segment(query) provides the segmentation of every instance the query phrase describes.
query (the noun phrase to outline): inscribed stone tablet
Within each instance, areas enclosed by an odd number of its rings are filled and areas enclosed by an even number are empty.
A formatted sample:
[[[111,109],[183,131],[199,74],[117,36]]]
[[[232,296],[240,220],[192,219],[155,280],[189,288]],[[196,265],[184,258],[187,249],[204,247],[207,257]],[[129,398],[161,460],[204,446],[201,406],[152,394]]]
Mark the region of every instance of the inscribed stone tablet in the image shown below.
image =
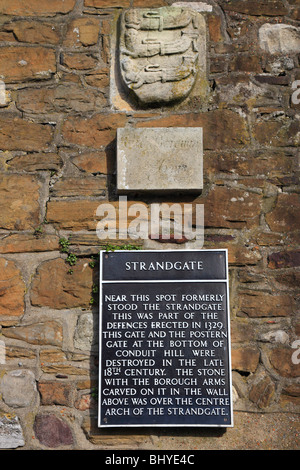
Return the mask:
[[[124,193],[132,191],[180,191],[199,192],[203,186],[203,149],[202,128],[189,128],[146,128],[134,129],[124,128],[118,129],[117,138],[117,187],[119,192]]]

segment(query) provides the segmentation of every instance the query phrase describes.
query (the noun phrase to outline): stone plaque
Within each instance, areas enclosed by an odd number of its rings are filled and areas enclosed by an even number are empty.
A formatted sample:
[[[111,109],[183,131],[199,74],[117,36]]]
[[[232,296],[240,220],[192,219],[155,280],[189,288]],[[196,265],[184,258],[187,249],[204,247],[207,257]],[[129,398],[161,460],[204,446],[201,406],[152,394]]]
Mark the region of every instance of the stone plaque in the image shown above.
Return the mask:
[[[131,251],[101,252],[100,261],[100,333],[99,386],[99,427],[158,426],[208,426],[229,427],[233,425],[231,395],[230,331],[227,256],[227,250],[161,250],[155,251]]]
[[[184,8],[168,7],[132,9],[126,11],[122,14],[120,26],[120,39],[119,50],[120,71],[125,87],[142,103],[157,103],[178,101],[184,99],[190,92],[195,82],[198,70],[199,54],[203,52],[203,43],[205,43],[205,30],[203,17],[195,11]]]
[[[119,193],[127,193],[131,191],[153,191],[162,192],[167,191],[200,192],[203,186],[203,153],[202,128],[188,128],[120,128],[117,132],[117,188]]]

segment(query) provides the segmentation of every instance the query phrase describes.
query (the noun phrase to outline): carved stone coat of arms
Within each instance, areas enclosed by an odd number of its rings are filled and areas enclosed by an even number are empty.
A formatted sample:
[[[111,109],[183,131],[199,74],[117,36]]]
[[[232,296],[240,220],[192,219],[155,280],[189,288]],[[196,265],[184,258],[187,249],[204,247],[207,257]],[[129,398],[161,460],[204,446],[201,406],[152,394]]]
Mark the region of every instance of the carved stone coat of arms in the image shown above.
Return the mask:
[[[122,14],[120,29],[119,60],[120,70],[124,86],[131,91],[140,102],[146,104],[180,101],[188,96],[194,85],[199,68],[199,54],[203,52],[201,41],[205,41],[205,35],[203,35],[203,17],[195,11],[187,9],[174,7],[164,7],[155,9],[129,9]]]

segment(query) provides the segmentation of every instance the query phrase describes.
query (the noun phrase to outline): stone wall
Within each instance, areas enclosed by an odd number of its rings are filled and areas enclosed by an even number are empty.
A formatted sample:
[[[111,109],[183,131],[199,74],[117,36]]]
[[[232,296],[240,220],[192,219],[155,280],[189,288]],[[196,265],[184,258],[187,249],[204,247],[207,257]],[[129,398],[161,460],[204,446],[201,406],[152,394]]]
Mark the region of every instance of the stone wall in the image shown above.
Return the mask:
[[[300,4],[298,0],[211,0],[188,3],[204,15],[207,28],[207,66],[208,92],[205,100],[194,94],[185,106],[122,110],[112,109],[110,98],[110,56],[111,28],[122,8],[167,6],[176,3],[169,0],[0,0],[0,76],[1,80],[0,129],[0,448],[15,449],[293,449],[299,447],[297,424],[299,409],[299,359],[300,323],[297,314],[299,287],[299,219],[298,152],[300,140],[299,108],[300,66]],[[168,195],[167,202],[205,204],[205,248],[227,248],[229,253],[233,386],[235,427],[223,432],[194,429],[102,430],[97,429],[98,307],[97,293],[99,249],[111,244],[161,248],[179,246],[170,239],[168,245],[155,241],[109,240],[103,244],[96,235],[96,210],[100,202],[118,200],[115,190],[116,128],[125,127],[204,127],[204,189],[199,196]],[[147,204],[166,200],[138,195],[128,199]],[[183,238],[180,248],[187,246]]]

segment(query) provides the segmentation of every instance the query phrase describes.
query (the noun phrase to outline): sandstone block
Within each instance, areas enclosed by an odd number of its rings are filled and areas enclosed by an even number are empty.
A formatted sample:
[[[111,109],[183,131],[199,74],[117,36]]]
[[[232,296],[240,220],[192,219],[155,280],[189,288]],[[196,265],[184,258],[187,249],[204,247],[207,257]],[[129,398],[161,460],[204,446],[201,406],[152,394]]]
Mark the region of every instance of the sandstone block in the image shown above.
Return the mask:
[[[291,347],[280,345],[282,346],[275,347],[270,351],[269,355],[269,359],[272,366],[275,370],[280,376],[290,378],[294,378],[299,377],[300,371],[300,364],[292,360],[292,356],[295,351]]]
[[[95,230],[97,224],[96,211],[99,205],[100,201],[90,200],[74,200],[70,201],[59,200],[55,201],[50,201],[47,206],[47,218],[48,222],[53,224],[55,227],[63,229],[76,231],[81,230]]]
[[[105,99],[101,93],[95,93],[91,90],[82,88],[76,84],[69,83],[55,86],[54,88],[27,88],[19,91],[17,99],[17,108],[28,113],[36,114],[55,113],[75,111],[80,113],[84,113],[90,111],[95,111],[95,109],[104,107]]]
[[[58,236],[49,234],[42,235],[36,236],[32,234],[12,234],[5,237],[0,240],[0,253],[11,253],[34,252],[41,252],[48,251],[59,250],[59,240]]]
[[[11,0],[9,3],[5,0],[0,0],[0,14],[4,15],[27,16],[54,16],[59,13],[64,14],[69,13],[75,7],[76,0],[51,0],[51,3],[47,0],[30,0],[30,2],[22,0]]]
[[[63,136],[67,142],[79,145],[90,147],[97,149],[100,147],[106,146],[112,142],[116,137],[116,129],[125,125],[127,119],[125,114],[114,114],[108,115],[96,114],[91,118],[71,117],[66,120],[63,127]]]
[[[39,193],[40,185],[35,177],[27,175],[20,175],[15,174],[11,175],[3,175],[0,179],[0,213],[1,211],[0,227],[4,229],[13,230],[23,230],[36,228],[39,223],[40,212],[39,201]],[[22,187],[22,191],[20,191],[20,187]]]
[[[227,148],[235,148],[243,147],[249,143],[249,135],[246,122],[239,114],[230,110],[217,110],[201,113],[174,114],[143,121],[142,120],[137,123],[136,127],[203,127],[203,146],[204,150],[215,150]]]
[[[6,161],[9,169],[12,170],[31,172],[42,170],[51,170],[56,171],[60,169],[63,163],[61,157],[54,153],[48,152],[50,153],[32,153],[25,155],[19,155],[12,158],[10,156]]]
[[[15,21],[15,22],[4,25],[4,31],[12,31],[14,35],[20,43],[21,42],[36,44],[52,44],[57,45],[60,39],[59,29],[56,25],[49,23],[41,23],[38,21]]]
[[[63,45],[67,47],[81,47],[96,45],[99,37],[100,29],[100,23],[99,19],[95,18],[78,18],[73,20],[72,20],[68,26],[67,32],[64,40]]]
[[[83,153],[77,156],[72,159],[72,163],[81,170],[86,171],[84,172],[95,174],[95,173],[106,174],[111,174],[113,170],[113,162],[111,156],[108,152],[102,151],[97,152],[91,152]]]
[[[258,2],[255,0],[231,0],[227,3],[225,3],[223,7],[225,11],[231,11],[248,15],[259,16],[282,16],[288,13],[288,11],[284,4],[281,0],[261,0]]]
[[[241,312],[253,318],[266,317],[284,317],[289,316],[293,313],[294,309],[294,303],[293,299],[290,295],[284,294],[279,295],[275,295],[263,292],[253,291],[246,293],[241,293],[239,297],[239,303]]]
[[[0,149],[5,150],[19,150],[31,152],[34,151],[38,151],[38,152],[47,150],[53,138],[53,130],[51,125],[31,122],[17,117],[4,116],[0,118]]]
[[[57,309],[80,307],[88,307],[90,301],[93,282],[93,273],[92,269],[89,265],[88,260],[80,259],[72,268],[72,275],[67,272],[69,268],[65,261],[61,258],[46,261],[39,266],[32,283],[31,296],[31,301],[34,306],[46,306]]]
[[[102,8],[119,7],[126,8],[130,6],[130,0],[84,0],[84,6],[87,7],[98,8]]]
[[[98,196],[102,196],[105,194],[106,186],[106,179],[98,176],[99,177],[63,177],[54,184],[51,189],[51,195],[54,197],[61,197],[84,196],[88,197],[92,196],[96,197]]]
[[[249,398],[252,402],[256,403],[259,408],[264,408],[270,405],[275,392],[275,385],[273,381],[268,376],[260,377],[252,384],[249,394]]]
[[[204,204],[204,214],[205,227],[237,228],[238,229],[247,227],[248,228],[258,225],[259,217],[261,210],[261,196],[257,194],[252,193],[238,189],[229,188],[224,186],[214,186],[206,196],[200,197],[197,199],[197,203]]]
[[[248,347],[233,348],[231,352],[232,368],[233,370],[237,370],[247,372],[254,372],[257,368],[259,360],[260,354],[257,348],[248,346]]]
[[[55,52],[51,49],[40,46],[33,47],[19,46],[7,46],[2,48],[0,60],[0,75],[5,82],[22,82],[28,80],[38,80],[49,79],[56,71],[56,61]]]
[[[3,332],[4,336],[19,340],[24,341],[30,344],[42,345],[46,345],[61,346],[62,344],[63,334],[62,327],[59,322],[53,321],[45,321],[47,322],[35,323],[23,326],[18,326],[11,328],[6,328]]]
[[[42,405],[52,405],[71,406],[72,400],[72,384],[68,383],[60,383],[52,381],[40,381],[38,384],[38,390],[41,396],[41,401]]]
[[[279,193],[277,201],[275,208],[266,215],[266,220],[271,230],[275,232],[281,232],[285,233],[298,230],[300,229],[299,208],[300,210],[300,198],[298,194]]]
[[[25,284],[22,279],[20,271],[17,267],[14,262],[0,257],[0,323],[10,317],[21,317],[24,313],[25,303],[24,305]]]

